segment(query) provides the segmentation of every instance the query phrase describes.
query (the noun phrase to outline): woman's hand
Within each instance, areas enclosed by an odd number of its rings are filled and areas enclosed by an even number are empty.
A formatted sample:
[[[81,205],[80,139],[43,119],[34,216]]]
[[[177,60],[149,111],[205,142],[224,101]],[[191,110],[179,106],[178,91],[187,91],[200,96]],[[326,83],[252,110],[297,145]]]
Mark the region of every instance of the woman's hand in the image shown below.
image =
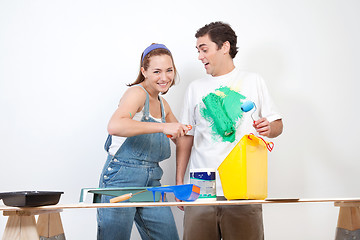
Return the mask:
[[[163,133],[165,134],[172,139],[173,139],[184,136],[189,130],[188,126],[181,123],[175,122],[171,122],[173,123],[164,123]]]

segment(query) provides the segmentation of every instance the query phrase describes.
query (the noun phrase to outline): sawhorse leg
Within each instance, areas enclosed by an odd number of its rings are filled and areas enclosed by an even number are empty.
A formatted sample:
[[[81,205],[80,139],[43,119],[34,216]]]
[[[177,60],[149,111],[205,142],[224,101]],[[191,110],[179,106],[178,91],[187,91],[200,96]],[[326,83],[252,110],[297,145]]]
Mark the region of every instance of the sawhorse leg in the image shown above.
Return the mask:
[[[60,212],[63,210],[48,211],[44,210],[37,211],[18,210],[14,211],[4,211],[4,216],[9,216],[5,229],[2,240],[44,240],[48,239],[65,240],[65,237],[60,216]],[[39,215],[37,225],[35,219],[35,215]]]
[[[65,240],[64,229],[63,231],[62,223],[60,215],[60,212],[55,212],[53,213],[43,214],[39,215],[37,223],[37,228],[40,238],[40,240]]]
[[[5,229],[2,240],[20,240],[27,239],[32,240],[39,239],[39,236],[37,231],[35,218],[34,215],[25,215],[19,214],[21,215],[15,214],[19,212],[4,212],[4,216],[9,216]]]
[[[335,206],[336,206],[340,207],[338,220],[335,240],[347,240],[360,239],[360,202],[335,202]]]

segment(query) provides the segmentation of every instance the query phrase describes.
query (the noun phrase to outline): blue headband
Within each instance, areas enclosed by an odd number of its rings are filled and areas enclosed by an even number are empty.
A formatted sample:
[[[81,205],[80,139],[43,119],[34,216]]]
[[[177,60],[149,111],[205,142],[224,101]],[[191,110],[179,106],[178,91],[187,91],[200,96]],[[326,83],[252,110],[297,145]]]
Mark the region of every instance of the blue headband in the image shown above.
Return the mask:
[[[144,59],[147,54],[153,50],[161,48],[161,49],[165,49],[171,53],[170,51],[165,45],[161,44],[153,44],[151,45],[144,50],[142,58],[142,63]]]

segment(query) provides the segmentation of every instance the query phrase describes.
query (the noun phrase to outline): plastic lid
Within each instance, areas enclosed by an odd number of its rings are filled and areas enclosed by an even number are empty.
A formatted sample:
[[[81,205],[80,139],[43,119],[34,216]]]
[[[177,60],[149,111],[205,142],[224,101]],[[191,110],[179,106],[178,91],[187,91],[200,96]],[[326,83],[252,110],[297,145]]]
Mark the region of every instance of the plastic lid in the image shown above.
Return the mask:
[[[190,169],[190,172],[216,172],[216,168],[200,168],[198,169]]]

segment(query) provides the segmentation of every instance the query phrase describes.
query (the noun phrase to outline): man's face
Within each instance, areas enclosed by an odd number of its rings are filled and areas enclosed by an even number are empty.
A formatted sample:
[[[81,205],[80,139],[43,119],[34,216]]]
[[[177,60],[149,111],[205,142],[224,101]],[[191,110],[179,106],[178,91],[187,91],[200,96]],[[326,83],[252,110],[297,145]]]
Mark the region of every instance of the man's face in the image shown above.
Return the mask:
[[[196,48],[198,49],[198,53],[199,53],[198,59],[203,63],[207,73],[215,77],[218,76],[223,75],[222,70],[223,72],[224,56],[225,56],[222,50],[222,48],[218,49],[217,45],[212,41],[211,40],[208,35],[204,35],[204,36],[198,38],[197,41]]]

